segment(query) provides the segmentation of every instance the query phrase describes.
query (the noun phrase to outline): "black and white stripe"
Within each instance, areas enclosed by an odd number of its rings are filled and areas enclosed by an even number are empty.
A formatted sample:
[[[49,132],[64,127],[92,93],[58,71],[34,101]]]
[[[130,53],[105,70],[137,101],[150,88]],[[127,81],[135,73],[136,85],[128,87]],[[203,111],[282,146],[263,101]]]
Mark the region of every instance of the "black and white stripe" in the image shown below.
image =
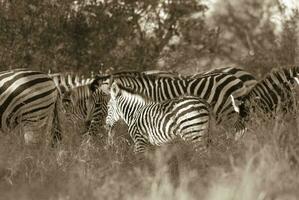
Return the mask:
[[[209,105],[204,101],[197,97],[186,96],[186,97],[175,98],[160,102],[147,102],[147,100],[141,96],[133,93],[114,82],[111,87],[111,98],[108,104],[108,113],[106,123],[111,129],[119,119],[123,119],[129,127],[129,133],[135,144],[135,152],[143,152],[148,145],[161,145],[165,143],[173,142],[175,140],[181,139],[190,143],[194,143],[197,148],[206,148],[208,136],[210,117]]]
[[[96,90],[92,91],[89,84],[83,85],[73,88],[68,94],[69,104],[65,106],[67,109],[67,115],[69,119],[75,123],[79,121],[83,122],[86,127],[88,134],[96,134],[99,128],[105,124],[105,119],[107,115],[107,105],[110,98],[109,93],[105,91],[101,88],[96,88]]]
[[[93,81],[93,77],[89,77],[85,78],[85,77],[75,73],[69,73],[65,72],[67,73],[52,73],[48,75],[53,79],[53,80],[62,94],[69,92],[71,92],[72,89],[83,85],[87,85],[91,83]]]
[[[139,73],[135,72],[133,75],[122,73],[116,73],[109,76],[96,76],[94,82],[90,85],[99,85],[109,78],[110,84],[115,82],[122,86],[122,87],[129,88],[135,92],[141,94],[154,101],[159,102],[187,95],[200,97],[208,102],[211,106],[214,114],[215,114],[217,123],[229,120],[236,114],[230,96],[233,96],[236,100],[248,93],[248,89],[239,78],[227,73],[212,73],[205,75],[204,74],[195,77],[189,76],[177,76],[173,74],[168,75],[166,74],[153,74]]]
[[[25,132],[25,139],[27,138],[29,142],[35,142],[35,138],[42,133],[40,126],[50,124],[51,126],[53,122],[48,120],[58,120],[58,115],[59,93],[54,82],[47,74],[37,71],[33,71],[25,69],[17,69],[0,73],[0,128],[2,132],[9,132],[21,125],[31,130]],[[60,138],[59,134],[54,136]],[[34,135],[29,135],[34,133]]]
[[[298,78],[299,74],[299,67],[294,67],[288,68],[275,69],[271,72],[262,80],[258,82],[255,86],[246,96],[242,98],[242,102],[240,108],[240,119],[238,120],[237,127],[241,124],[245,123],[255,114],[261,114],[268,117],[273,117],[276,113],[281,112],[285,112],[292,111],[296,110],[297,105],[297,101],[295,95],[294,89],[297,83],[299,84]],[[244,133],[244,130],[239,130],[238,137]]]
[[[109,99],[109,95],[100,88],[95,88],[95,90],[90,90],[90,84],[93,80],[92,76],[86,78],[75,73],[58,73],[54,74],[50,74],[50,75],[56,84],[62,96],[62,101],[65,112],[68,120],[80,127],[83,125],[85,131],[89,134],[96,134],[99,128],[103,126],[107,113],[107,104]]]
[[[250,90],[257,84],[257,80],[256,80],[255,76],[254,76],[250,73],[242,69],[234,67],[224,67],[220,68],[216,68],[202,73],[205,75],[216,73],[226,73],[232,75],[241,80],[246,87]],[[197,75],[193,75],[193,77],[199,76]]]

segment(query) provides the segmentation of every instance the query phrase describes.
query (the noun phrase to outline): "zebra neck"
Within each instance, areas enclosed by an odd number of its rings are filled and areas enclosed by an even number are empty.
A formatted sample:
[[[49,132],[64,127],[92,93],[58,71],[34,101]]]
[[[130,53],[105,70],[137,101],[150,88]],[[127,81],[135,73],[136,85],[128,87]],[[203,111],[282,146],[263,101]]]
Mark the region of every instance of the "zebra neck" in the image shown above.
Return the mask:
[[[146,103],[142,98],[137,98],[133,96],[129,96],[125,97],[122,97],[119,102],[120,106],[119,105],[121,116],[126,123],[128,125],[129,125],[133,122],[134,118],[134,117],[138,112]]]

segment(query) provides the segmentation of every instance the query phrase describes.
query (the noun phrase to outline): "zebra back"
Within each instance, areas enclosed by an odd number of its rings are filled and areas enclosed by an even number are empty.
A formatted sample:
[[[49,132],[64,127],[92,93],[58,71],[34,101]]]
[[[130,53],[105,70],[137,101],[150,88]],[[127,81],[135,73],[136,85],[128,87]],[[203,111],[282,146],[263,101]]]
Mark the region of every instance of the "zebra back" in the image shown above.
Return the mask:
[[[86,85],[90,84],[93,80],[93,78],[86,78],[83,76],[78,75],[80,74],[70,73],[56,73],[52,74],[49,74],[49,75],[53,80],[55,83],[57,87],[61,92],[63,95],[65,92],[69,92],[74,88],[75,88],[79,86]]]
[[[257,80],[256,79],[252,74],[248,72],[243,70],[243,69],[232,67],[224,67],[220,68],[212,69],[203,73],[205,75],[216,73],[225,73],[230,74],[241,80],[246,87],[250,90],[257,84]],[[196,75],[192,76],[194,77],[198,76]]]
[[[108,75],[96,75],[97,79],[97,80],[92,82],[91,84],[94,90],[99,86],[105,84],[103,85],[107,85],[111,86],[113,82],[113,80],[123,77],[128,77],[126,76],[135,77],[150,75],[153,75],[161,77],[175,77],[173,76],[181,77],[182,75],[177,72],[173,71],[152,70],[142,71],[138,71],[134,70],[132,71],[124,71],[118,72]]]

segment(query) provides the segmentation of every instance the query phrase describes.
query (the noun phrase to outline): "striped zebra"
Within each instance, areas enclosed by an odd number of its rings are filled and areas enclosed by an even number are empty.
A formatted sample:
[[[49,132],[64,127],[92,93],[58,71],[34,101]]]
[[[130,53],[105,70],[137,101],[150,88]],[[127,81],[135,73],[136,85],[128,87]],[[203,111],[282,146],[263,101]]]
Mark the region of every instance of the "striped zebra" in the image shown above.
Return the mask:
[[[214,73],[226,73],[232,75],[241,80],[246,87],[250,90],[257,84],[257,80],[256,79],[252,74],[248,72],[243,70],[243,69],[232,67],[223,67],[221,68],[216,68],[205,72],[202,74],[206,75]],[[195,75],[192,76],[195,77],[199,75],[197,74]]]
[[[54,74],[51,74],[51,76],[61,92],[63,105],[66,114],[66,118],[73,123],[81,126],[83,123],[84,131],[88,134],[95,135],[99,128],[105,124],[105,120],[107,113],[107,104],[109,100],[110,96],[107,87],[93,88],[91,90],[90,85],[93,80],[93,75],[86,78],[75,73],[58,73]]]
[[[72,89],[83,85],[87,85],[91,83],[93,80],[93,76],[86,78],[83,76],[78,75],[80,74],[65,72],[67,73],[49,73],[49,75],[53,80],[62,94],[64,94],[68,92],[71,92]]]
[[[234,117],[237,118],[238,114],[235,110],[230,97],[232,95],[234,99],[238,99],[248,93],[248,89],[239,78],[227,73],[212,73],[195,77],[187,76],[180,76],[161,74],[153,74],[137,73],[137,72],[132,75],[124,73],[117,73],[106,76],[102,76],[96,75],[95,80],[91,85],[91,87],[96,87],[109,79],[110,85],[115,82],[122,86],[122,87],[129,88],[135,92],[141,94],[154,101],[159,102],[187,95],[190,96],[197,96],[207,101],[211,106],[216,119],[216,123],[226,125],[228,121],[233,119]]]
[[[64,108],[67,120],[68,120],[77,125],[77,127],[83,127],[85,132],[89,134],[96,134],[100,127],[104,125],[107,112],[107,104],[110,97],[106,90],[102,88],[97,88],[94,90],[90,90],[90,84],[93,80],[93,77],[84,78],[84,76],[80,76],[75,73],[56,73],[50,75],[56,84],[58,89],[61,93],[63,106]]]
[[[44,127],[54,129],[53,122],[56,124],[58,131],[55,132],[54,137],[55,140],[60,140],[61,138],[60,132],[59,117],[58,113],[60,104],[60,96],[55,84],[51,78],[46,74],[38,71],[34,71],[26,69],[14,69],[16,70],[5,71],[0,73],[0,121],[1,119],[0,128],[2,132],[10,132],[20,127],[24,127],[24,138],[26,143],[37,143]]]
[[[256,85],[247,95],[242,98],[240,108],[240,117],[236,125],[243,124],[247,123],[250,119],[253,114],[262,114],[271,118],[275,116],[276,113],[281,112],[296,111],[297,105],[297,101],[295,95],[294,88],[299,82],[298,75],[299,77],[299,67],[294,67],[286,69],[288,68],[275,69],[266,76],[263,80],[259,81]],[[236,139],[240,138],[244,134],[245,130],[238,130],[238,134],[236,135]]]
[[[102,88],[98,88],[92,92],[88,83],[87,85],[83,85],[73,88],[68,95],[69,99],[69,104],[67,104],[67,115],[69,119],[75,123],[79,121],[83,122],[88,134],[95,135],[99,128],[105,125],[105,119],[107,115],[107,105],[110,98],[109,93]]]
[[[205,149],[207,144],[208,134],[210,119],[210,112],[209,105],[204,101],[197,97],[185,96],[186,97],[175,98],[160,102],[152,102],[140,95],[134,93],[130,90],[121,86],[116,83],[113,83],[110,91],[111,97],[108,106],[108,114],[106,119],[106,123],[110,130],[119,119],[123,119],[129,127],[129,133],[135,144],[134,149],[135,152],[144,152],[147,145],[161,145],[165,143],[169,143],[181,139],[187,142],[193,143],[198,150]]]
[[[211,75],[216,73],[218,74],[220,73],[229,74],[241,80],[246,87],[250,90],[256,85],[257,81],[255,77],[250,73],[239,68],[231,67],[221,67],[223,68],[218,68],[212,69],[208,71],[200,72],[193,75],[187,76],[185,77],[193,79],[196,78],[200,78],[203,76]],[[119,77],[122,76],[140,76],[141,74],[146,75],[156,75],[170,77],[174,77],[174,76],[178,77],[182,77],[182,75],[174,71],[169,71],[153,70],[150,70],[146,71],[128,71],[118,72],[113,75],[115,75]],[[110,78],[110,75],[106,76],[102,76],[102,78]]]

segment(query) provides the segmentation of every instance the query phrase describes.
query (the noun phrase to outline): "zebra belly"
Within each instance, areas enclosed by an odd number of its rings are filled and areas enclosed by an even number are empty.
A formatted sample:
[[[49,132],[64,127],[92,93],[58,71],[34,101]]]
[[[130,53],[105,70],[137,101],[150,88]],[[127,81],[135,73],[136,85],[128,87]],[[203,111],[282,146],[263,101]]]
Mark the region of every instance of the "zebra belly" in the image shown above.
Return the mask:
[[[167,122],[168,123],[163,123],[163,121],[157,121],[159,120],[154,121],[157,122],[150,125],[152,128],[149,130],[148,135],[150,144],[154,145],[158,145],[158,146],[166,143],[170,143],[171,142],[177,138],[177,126],[174,118],[170,118]],[[174,128],[173,129],[169,129],[168,124],[174,124]]]
[[[168,143],[175,139],[176,135],[174,130],[170,132],[165,125],[167,124],[163,121],[163,116],[166,114],[160,115],[160,116],[154,113],[149,113],[151,112],[147,110],[146,112],[139,112],[137,118],[135,122],[139,130],[139,133],[145,138],[146,138],[151,145],[157,145],[159,146],[163,144]],[[169,118],[169,122],[174,122],[174,119]]]

